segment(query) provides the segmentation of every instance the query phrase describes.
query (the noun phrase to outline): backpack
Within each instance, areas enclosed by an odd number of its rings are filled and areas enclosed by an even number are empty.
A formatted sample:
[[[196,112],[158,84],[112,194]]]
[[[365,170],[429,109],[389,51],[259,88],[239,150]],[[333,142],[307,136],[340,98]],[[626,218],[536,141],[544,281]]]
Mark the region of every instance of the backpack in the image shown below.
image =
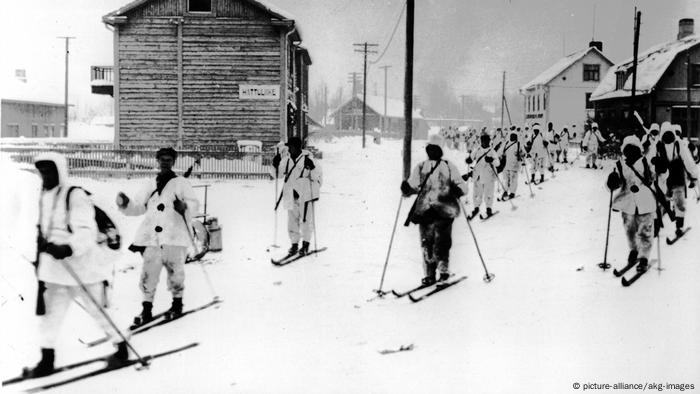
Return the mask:
[[[99,244],[105,243],[107,247],[113,250],[118,250],[121,246],[121,236],[113,220],[109,217],[105,211],[93,203],[95,214],[95,219],[99,233],[102,234],[98,243]],[[89,196],[93,195],[90,192],[78,186],[71,186],[66,193],[66,217],[67,231],[72,234],[72,230],[69,219],[70,215],[70,206],[69,201],[71,193],[74,189],[81,189]]]

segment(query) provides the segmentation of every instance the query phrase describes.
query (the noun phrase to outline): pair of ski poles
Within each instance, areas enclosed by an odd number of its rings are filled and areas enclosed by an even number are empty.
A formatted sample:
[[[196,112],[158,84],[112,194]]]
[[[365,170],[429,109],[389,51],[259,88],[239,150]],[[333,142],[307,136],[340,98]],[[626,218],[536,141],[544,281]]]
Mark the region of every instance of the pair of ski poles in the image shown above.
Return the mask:
[[[399,202],[395,217],[389,244],[381,277],[379,287],[375,292],[378,298],[382,298],[387,293],[382,290],[385,277],[396,231],[397,226],[402,204],[405,197],[401,196]],[[485,275],[483,279],[486,283],[490,282],[495,278],[495,274],[489,272],[484,261],[484,259],[480,250],[478,242],[467,215],[465,207],[461,200],[457,198],[473,239],[482,265],[485,271]]]

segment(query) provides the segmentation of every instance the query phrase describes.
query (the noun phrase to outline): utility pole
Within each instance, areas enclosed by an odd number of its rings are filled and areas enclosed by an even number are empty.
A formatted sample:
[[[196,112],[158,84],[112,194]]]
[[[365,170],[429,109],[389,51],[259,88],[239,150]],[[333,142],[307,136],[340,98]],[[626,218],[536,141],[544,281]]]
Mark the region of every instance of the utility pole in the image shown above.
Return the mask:
[[[65,39],[65,69],[64,102],[65,109],[64,118],[64,134],[60,137],[67,137],[68,133],[68,125],[69,121],[68,114],[69,104],[68,100],[69,80],[69,43],[71,39],[75,39],[75,37],[67,36],[60,36],[56,38]]]
[[[352,83],[352,99],[354,100],[357,95],[357,88],[359,81],[359,73],[357,72],[353,72],[349,73],[349,78],[348,83]],[[357,117],[355,113],[353,112],[351,116],[351,126],[352,130],[357,128]]]
[[[461,105],[460,112],[462,120],[466,123],[465,118],[466,120],[465,107],[465,101],[468,96],[464,95],[461,95],[460,97],[461,101]]]
[[[691,55],[691,50],[689,47],[686,51],[687,72],[686,75],[687,80],[686,89],[687,100],[686,119],[686,128],[685,137],[689,138],[693,135],[691,133],[692,123],[692,119],[691,114],[692,107],[691,90],[693,82],[692,80]]]
[[[375,50],[368,49],[371,48],[378,47],[378,44],[372,44],[365,42],[361,44],[352,44],[356,47],[354,52],[363,53],[364,55],[363,87],[362,117],[362,148],[365,148],[366,122],[366,101],[367,79],[367,57],[368,53],[376,54],[379,53]]]
[[[506,73],[507,72],[503,71],[502,82],[502,86],[501,107],[501,130],[503,130],[504,122],[504,112],[505,92],[505,79]]]
[[[381,124],[381,132],[383,135],[386,131],[387,114],[388,88],[388,69],[391,68],[391,65],[385,65],[379,67],[384,70],[384,115]]]
[[[406,5],[407,12],[406,25],[405,77],[404,90],[404,114],[405,128],[403,152],[403,178],[408,179],[410,175],[411,157],[412,127],[413,74],[414,25],[415,0],[407,0]]]

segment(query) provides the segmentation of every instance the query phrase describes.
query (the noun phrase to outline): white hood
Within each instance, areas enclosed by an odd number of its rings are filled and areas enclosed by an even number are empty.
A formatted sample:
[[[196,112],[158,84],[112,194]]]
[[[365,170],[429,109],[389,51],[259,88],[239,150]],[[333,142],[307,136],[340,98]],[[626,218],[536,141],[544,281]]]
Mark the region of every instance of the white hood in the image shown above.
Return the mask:
[[[58,185],[60,186],[65,185],[68,179],[68,166],[67,159],[62,154],[55,152],[45,152],[37,155],[34,159],[35,166],[37,162],[46,161],[50,161],[54,163],[57,169],[58,175]]]

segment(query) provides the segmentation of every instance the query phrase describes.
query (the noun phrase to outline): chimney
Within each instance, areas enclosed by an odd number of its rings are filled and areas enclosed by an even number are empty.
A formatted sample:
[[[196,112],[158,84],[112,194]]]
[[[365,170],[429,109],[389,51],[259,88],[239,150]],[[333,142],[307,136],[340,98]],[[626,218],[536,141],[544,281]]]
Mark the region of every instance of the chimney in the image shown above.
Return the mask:
[[[694,34],[694,18],[684,18],[679,20],[679,31],[677,37],[678,41],[686,37]]]
[[[598,49],[601,53],[603,50],[603,45],[602,41],[590,41],[589,43],[589,47],[593,47]]]
[[[27,81],[26,74],[26,70],[24,69],[15,69],[15,77],[20,81],[24,83],[28,82]]]

